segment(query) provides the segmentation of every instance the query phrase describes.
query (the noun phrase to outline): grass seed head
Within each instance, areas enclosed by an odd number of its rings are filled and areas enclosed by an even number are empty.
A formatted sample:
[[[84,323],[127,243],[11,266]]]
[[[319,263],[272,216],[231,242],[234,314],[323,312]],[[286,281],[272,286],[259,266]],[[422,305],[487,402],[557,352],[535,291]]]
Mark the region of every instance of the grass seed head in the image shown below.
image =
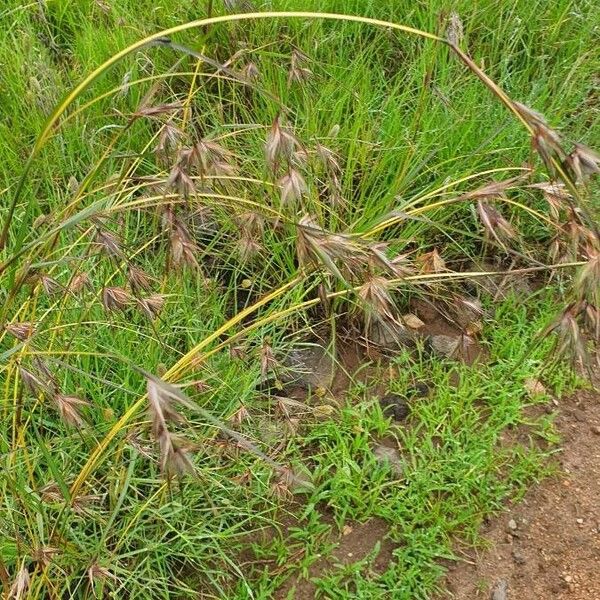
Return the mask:
[[[282,206],[286,206],[290,204],[294,205],[307,192],[307,186],[305,181],[301,174],[296,169],[292,168],[278,181],[281,188],[281,202]]]
[[[464,37],[464,29],[463,24],[459,16],[456,12],[452,12],[448,19],[448,23],[446,33],[446,37],[449,43],[455,46],[459,46],[462,41]]]
[[[55,394],[52,398],[55,407],[63,421],[69,425],[80,429],[84,427],[86,423],[81,414],[81,408],[90,405],[87,401],[75,396],[69,396],[61,394]]]
[[[160,314],[165,302],[165,297],[160,294],[153,294],[145,298],[138,298],[137,303],[140,309],[148,319],[153,320]]]
[[[30,322],[17,322],[13,323],[10,323],[5,326],[6,331],[11,335],[20,341],[24,341],[29,338],[35,333],[36,327],[34,323]]]
[[[151,278],[145,271],[138,267],[130,265],[127,272],[127,279],[132,292],[137,295],[144,291],[148,291],[152,286]]]
[[[40,278],[40,283],[45,294],[49,296],[53,296],[63,292],[64,290],[63,286],[59,283],[53,278],[47,275],[42,275]]]
[[[585,183],[592,175],[596,175],[600,173],[600,155],[593,150],[581,144],[576,144],[574,149],[567,158],[567,163],[570,167],[575,179],[579,183]]]
[[[102,304],[107,311],[124,311],[130,304],[132,300],[131,294],[125,289],[121,287],[105,287],[102,291]]]
[[[509,222],[503,217],[499,210],[492,206],[487,202],[480,200],[477,203],[477,211],[484,227],[487,235],[492,237],[504,248],[503,240],[511,239],[516,237],[516,232]]]
[[[281,125],[279,114],[274,120],[266,140],[265,149],[265,157],[267,165],[272,171],[276,171],[282,159],[290,160],[295,148],[300,146],[299,142],[289,130]]]
[[[98,228],[96,234],[94,242],[97,248],[111,258],[120,258],[122,255],[121,243],[117,235],[110,231],[104,229]]]
[[[71,293],[76,295],[80,293],[86,288],[91,290],[92,284],[89,276],[86,272],[82,272],[75,275],[71,280],[68,286],[68,289]]]
[[[312,71],[306,66],[308,63],[308,58],[304,53],[297,49],[294,49],[291,54],[290,67],[288,74],[288,85],[290,86],[294,83],[302,84],[308,81],[312,76]]]
[[[8,592],[7,600],[24,600],[26,597],[30,583],[30,576],[27,568],[24,564],[18,572],[12,585]]]

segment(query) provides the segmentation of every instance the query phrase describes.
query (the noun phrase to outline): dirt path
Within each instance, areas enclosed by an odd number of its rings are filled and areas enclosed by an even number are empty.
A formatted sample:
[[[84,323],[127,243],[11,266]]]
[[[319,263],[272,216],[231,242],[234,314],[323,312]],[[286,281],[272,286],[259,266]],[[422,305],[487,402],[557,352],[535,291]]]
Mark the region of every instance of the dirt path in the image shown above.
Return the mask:
[[[600,600],[600,394],[584,391],[571,398],[561,401],[556,421],[562,437],[562,451],[557,458],[563,470],[560,475],[531,488],[524,500],[488,523],[482,535],[490,542],[490,549],[478,555],[465,555],[465,561],[451,566],[444,585],[449,592],[443,597],[461,600],[487,599],[498,600]]]

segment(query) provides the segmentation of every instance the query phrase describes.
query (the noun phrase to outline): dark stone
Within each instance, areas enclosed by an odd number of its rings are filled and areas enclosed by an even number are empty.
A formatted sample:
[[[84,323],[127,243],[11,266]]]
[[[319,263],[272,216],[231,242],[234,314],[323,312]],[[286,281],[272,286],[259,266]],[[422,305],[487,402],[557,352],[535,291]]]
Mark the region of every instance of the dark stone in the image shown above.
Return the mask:
[[[403,421],[408,417],[410,410],[406,398],[396,394],[388,394],[379,400],[379,401],[383,414],[387,417],[391,417],[396,421]]]

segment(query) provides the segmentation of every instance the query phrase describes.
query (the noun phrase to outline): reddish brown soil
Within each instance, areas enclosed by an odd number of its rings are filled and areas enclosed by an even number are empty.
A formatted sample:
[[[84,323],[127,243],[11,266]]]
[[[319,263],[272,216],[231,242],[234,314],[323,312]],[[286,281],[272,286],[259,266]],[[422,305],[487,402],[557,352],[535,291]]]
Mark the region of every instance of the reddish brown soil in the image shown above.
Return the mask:
[[[314,563],[309,570],[309,578],[293,577],[274,595],[275,600],[282,600],[290,598],[297,600],[314,600],[316,589],[310,578],[321,576],[337,564],[345,565],[360,561],[373,551],[376,545],[380,544],[379,552],[372,566],[374,572],[383,572],[391,560],[394,547],[392,543],[384,538],[388,532],[389,526],[383,519],[372,519],[366,523],[346,526],[337,539],[329,540],[337,545],[330,556],[321,558]]]
[[[499,600],[600,600],[600,395],[589,392],[581,392],[574,397],[561,401],[558,411],[557,424],[563,438],[562,451],[558,458],[561,469],[560,475],[531,488],[522,501],[488,523],[483,533],[490,549],[479,554],[467,553],[461,562],[451,566],[444,585],[448,592],[443,598],[462,600],[490,599]],[[499,590],[506,587],[505,595]]]

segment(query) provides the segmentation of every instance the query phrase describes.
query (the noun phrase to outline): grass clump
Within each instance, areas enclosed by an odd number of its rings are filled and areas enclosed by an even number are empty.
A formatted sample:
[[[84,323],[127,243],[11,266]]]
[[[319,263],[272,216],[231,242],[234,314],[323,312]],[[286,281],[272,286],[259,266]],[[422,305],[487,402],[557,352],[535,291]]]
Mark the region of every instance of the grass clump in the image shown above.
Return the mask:
[[[465,5],[420,9],[348,1],[319,7],[368,17],[231,15],[238,3],[207,3],[206,12],[229,15],[226,20],[180,24],[198,17],[196,3],[120,4],[47,2],[35,7],[14,2],[0,12],[8,34],[0,49],[8,67],[1,101],[9,116],[2,128],[2,185],[0,382],[4,391],[0,435],[2,507],[0,577],[6,593],[16,597],[70,596],[197,597],[272,597],[283,582],[331,550],[330,525],[319,516],[327,508],[336,527],[377,517],[387,523],[395,550],[386,572],[368,574],[374,558],[317,576],[316,589],[324,597],[426,597],[434,589],[455,534],[474,542],[479,521],[543,472],[546,446],[500,443],[501,435],[525,422],[526,380],[540,376],[551,347],[534,336],[542,330],[558,332],[558,356],[570,352],[589,367],[586,330],[598,338],[598,243],[594,178],[599,157],[583,143],[570,144],[530,103],[585,142],[593,141],[598,126],[590,103],[593,59],[580,49],[592,40],[591,6],[559,2],[543,9],[519,2],[516,16],[497,6],[478,14]],[[290,355],[305,340],[323,342],[344,371],[343,347],[378,348],[377,376],[343,394],[331,383],[292,395]],[[458,341],[451,354],[476,344],[486,348],[490,360],[474,369],[431,357],[432,336],[420,333],[412,307],[419,301],[435,305]],[[426,381],[433,395],[412,404],[409,427],[394,427],[377,403],[374,387],[383,383],[400,395],[415,381]],[[557,284],[554,295],[492,302],[483,283],[536,275]],[[295,530],[259,543],[250,539],[257,531],[273,531],[287,502],[297,494],[306,504]],[[401,476],[373,454],[375,441],[392,436],[404,459]],[[532,438],[555,439],[547,418],[529,423]],[[314,10],[310,2],[279,3],[276,10]],[[564,371],[544,376],[555,390],[566,387]],[[557,318],[552,303],[559,295],[567,305]],[[242,559],[251,547],[256,556],[250,569]],[[565,82],[559,105],[556,82]],[[555,51],[540,51],[540,38]]]

